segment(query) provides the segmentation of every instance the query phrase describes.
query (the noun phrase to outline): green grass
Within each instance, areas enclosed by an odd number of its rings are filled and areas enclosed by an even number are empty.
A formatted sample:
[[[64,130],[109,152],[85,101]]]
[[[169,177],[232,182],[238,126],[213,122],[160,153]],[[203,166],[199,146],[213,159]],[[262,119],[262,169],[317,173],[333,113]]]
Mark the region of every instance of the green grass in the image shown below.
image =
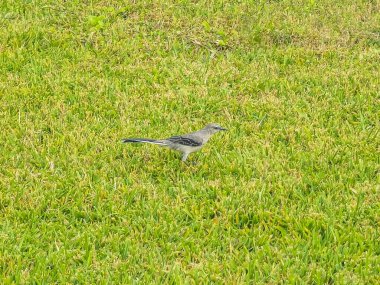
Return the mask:
[[[3,0],[0,4],[0,209],[0,284],[121,284],[140,283],[201,284],[376,284],[380,278],[380,180],[379,176],[380,128],[380,2],[375,0],[246,1],[65,1]],[[196,130],[211,121],[230,129],[228,133],[217,134],[202,151],[189,157],[199,163],[188,167],[181,163],[178,154],[149,145],[122,145],[119,139],[130,136],[163,137]]]

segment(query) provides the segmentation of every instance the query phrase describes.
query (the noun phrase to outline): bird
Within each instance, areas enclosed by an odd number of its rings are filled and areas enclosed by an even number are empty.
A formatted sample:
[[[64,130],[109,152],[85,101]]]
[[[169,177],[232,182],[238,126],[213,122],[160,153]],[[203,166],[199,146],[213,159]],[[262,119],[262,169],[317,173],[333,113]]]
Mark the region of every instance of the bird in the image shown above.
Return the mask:
[[[200,130],[188,134],[173,136],[165,139],[161,139],[137,138],[126,138],[122,139],[122,143],[148,143],[170,148],[170,149],[178,151],[182,153],[181,161],[185,162],[190,154],[201,149],[208,141],[212,135],[220,131],[225,131],[228,130],[215,123],[210,123]]]

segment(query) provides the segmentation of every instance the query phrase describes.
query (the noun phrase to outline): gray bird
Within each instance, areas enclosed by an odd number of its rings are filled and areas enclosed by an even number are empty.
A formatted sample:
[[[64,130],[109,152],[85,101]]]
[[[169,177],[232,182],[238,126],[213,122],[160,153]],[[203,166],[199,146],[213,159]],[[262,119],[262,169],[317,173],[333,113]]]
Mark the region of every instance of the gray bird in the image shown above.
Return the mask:
[[[205,145],[212,135],[220,131],[225,131],[226,129],[215,123],[212,123],[207,125],[202,129],[198,131],[191,133],[183,135],[177,136],[173,136],[166,139],[154,140],[156,139],[138,138],[127,138],[122,140],[122,142],[127,143],[149,143],[158,145],[170,148],[170,149],[178,151],[182,153],[182,161],[186,161],[187,157],[191,153],[199,150]]]

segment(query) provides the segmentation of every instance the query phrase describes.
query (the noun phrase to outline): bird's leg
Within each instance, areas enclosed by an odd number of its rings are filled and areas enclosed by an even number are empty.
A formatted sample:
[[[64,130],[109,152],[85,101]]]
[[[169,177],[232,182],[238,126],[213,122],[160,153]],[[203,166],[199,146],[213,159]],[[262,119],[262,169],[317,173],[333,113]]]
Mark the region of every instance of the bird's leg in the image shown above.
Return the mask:
[[[187,158],[189,154],[190,153],[183,153],[182,159],[182,163],[183,161],[187,166],[194,165],[192,166],[197,165],[198,161],[192,161],[188,162],[187,159]]]
[[[189,154],[190,153],[186,153],[184,152],[182,156],[182,160],[181,158],[182,162],[186,162],[187,158]]]

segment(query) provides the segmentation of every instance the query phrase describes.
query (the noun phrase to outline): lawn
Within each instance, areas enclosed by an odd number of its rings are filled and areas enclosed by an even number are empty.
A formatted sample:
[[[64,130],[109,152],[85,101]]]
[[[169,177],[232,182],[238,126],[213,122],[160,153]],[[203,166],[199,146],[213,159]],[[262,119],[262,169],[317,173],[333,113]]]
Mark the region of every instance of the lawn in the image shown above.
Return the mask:
[[[379,284],[380,273],[380,2],[360,0],[209,1],[126,1],[2,0],[0,4],[0,216],[0,284],[369,284]],[[188,165],[181,162],[178,153],[152,145],[121,144],[121,139],[127,137],[163,138],[197,130],[213,121],[230,130],[215,135],[203,150],[190,156]]]

